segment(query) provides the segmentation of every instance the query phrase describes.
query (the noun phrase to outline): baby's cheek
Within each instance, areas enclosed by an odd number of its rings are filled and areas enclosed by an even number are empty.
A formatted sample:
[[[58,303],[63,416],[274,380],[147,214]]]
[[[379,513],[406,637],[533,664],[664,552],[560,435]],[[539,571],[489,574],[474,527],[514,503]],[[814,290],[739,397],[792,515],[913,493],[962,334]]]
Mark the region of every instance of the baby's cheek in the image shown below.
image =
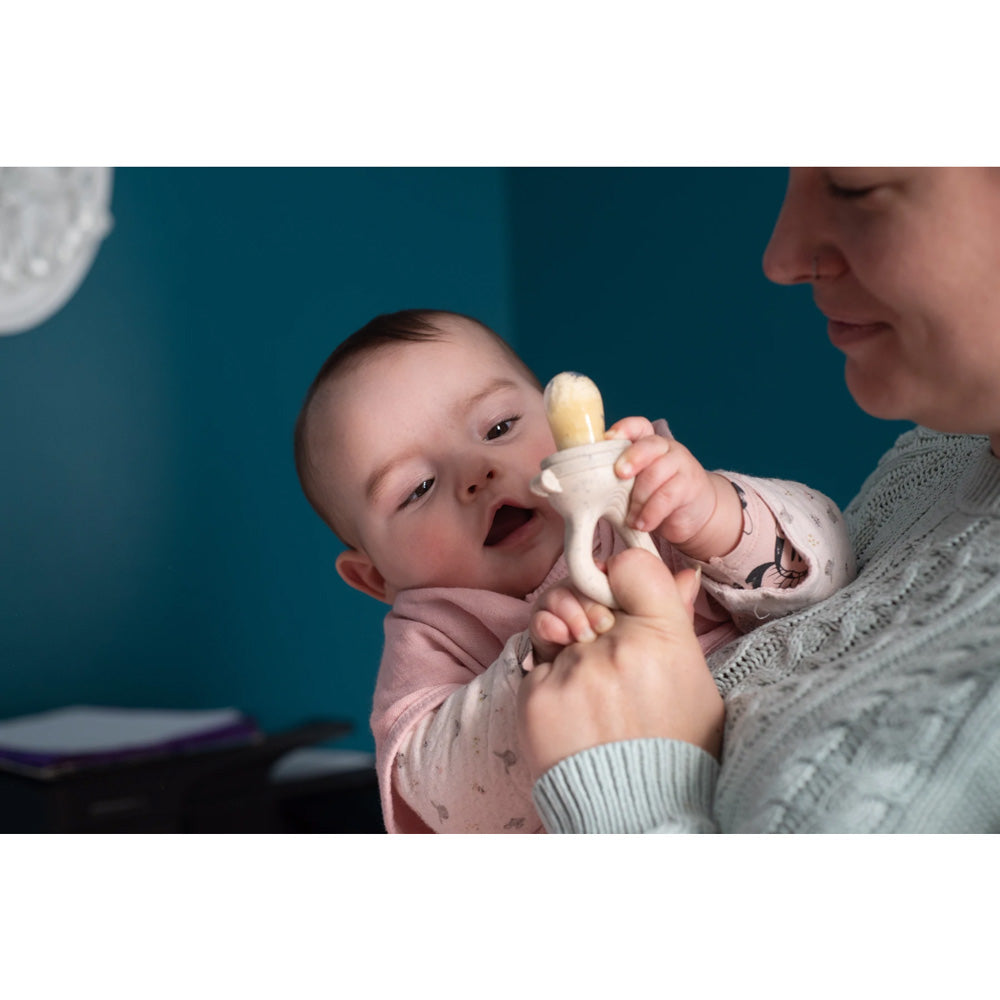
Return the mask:
[[[404,568],[404,573],[410,587],[445,586],[456,586],[456,573],[461,573],[462,561],[456,555],[451,540],[443,530],[421,530],[410,537],[397,551],[397,555]]]

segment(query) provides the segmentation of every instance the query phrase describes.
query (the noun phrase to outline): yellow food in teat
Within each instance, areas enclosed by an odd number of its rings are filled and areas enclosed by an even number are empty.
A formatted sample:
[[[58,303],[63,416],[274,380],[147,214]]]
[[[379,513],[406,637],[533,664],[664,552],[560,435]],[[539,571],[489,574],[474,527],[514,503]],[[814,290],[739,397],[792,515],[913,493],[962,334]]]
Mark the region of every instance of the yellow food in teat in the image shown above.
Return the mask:
[[[558,450],[604,441],[605,428],[602,396],[593,381],[584,375],[574,372],[562,372],[551,379],[545,389],[544,400],[548,420]]]

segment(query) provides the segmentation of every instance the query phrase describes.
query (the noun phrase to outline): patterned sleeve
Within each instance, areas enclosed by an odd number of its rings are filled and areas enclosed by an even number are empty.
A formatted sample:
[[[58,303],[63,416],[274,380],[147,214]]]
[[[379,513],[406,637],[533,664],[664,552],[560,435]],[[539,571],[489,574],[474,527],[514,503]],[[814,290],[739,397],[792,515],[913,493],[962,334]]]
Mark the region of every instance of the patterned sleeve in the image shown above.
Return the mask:
[[[851,581],[855,574],[855,562],[843,516],[834,503],[821,493],[795,482],[749,477],[726,472],[720,474],[729,479],[740,498],[744,516],[744,534],[733,553],[702,563],[704,588],[730,612],[738,628],[745,632],[773,617],[780,617],[821,601]]]
[[[392,779],[400,796],[435,833],[536,833],[545,831],[532,802],[532,779],[518,748],[516,698],[524,664],[530,666],[531,644],[526,631],[510,638],[498,659],[472,681],[453,692],[436,710],[419,720],[395,758]]]

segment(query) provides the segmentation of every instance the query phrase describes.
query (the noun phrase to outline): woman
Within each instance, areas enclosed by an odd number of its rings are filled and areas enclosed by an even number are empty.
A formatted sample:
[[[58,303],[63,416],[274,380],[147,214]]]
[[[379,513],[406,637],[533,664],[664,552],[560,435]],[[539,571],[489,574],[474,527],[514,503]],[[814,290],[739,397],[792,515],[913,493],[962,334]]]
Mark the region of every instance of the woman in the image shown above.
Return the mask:
[[[872,416],[917,422],[880,461],[845,512],[858,558],[858,580],[815,608],[766,625],[711,657],[707,672],[685,617],[689,578],[671,579],[635,551],[608,567],[611,584],[623,607],[614,630],[591,644],[571,647],[524,679],[519,707],[524,742],[536,776],[535,799],[551,832],[712,831],[757,832],[1000,832],[1000,458],[1000,169],[799,168],[791,170],[785,200],[763,260],[767,277],[781,284],[810,283],[833,344],[845,354],[845,380],[855,401]]]

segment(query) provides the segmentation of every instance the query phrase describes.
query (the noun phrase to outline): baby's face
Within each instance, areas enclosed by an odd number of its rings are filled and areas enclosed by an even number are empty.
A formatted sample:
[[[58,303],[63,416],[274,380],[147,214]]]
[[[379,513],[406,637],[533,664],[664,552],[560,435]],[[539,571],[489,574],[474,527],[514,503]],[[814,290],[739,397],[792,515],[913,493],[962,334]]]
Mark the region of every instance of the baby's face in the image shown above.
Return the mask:
[[[541,460],[556,450],[544,411],[542,393],[484,332],[454,319],[444,326],[441,340],[395,344],[370,357],[359,371],[338,379],[318,412],[314,454],[324,473],[323,487],[345,524],[358,552],[344,554],[337,565],[347,582],[389,603],[403,589],[437,586],[477,588],[523,597],[539,586],[563,550],[563,519],[528,488]]]

